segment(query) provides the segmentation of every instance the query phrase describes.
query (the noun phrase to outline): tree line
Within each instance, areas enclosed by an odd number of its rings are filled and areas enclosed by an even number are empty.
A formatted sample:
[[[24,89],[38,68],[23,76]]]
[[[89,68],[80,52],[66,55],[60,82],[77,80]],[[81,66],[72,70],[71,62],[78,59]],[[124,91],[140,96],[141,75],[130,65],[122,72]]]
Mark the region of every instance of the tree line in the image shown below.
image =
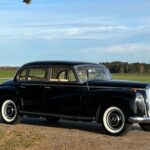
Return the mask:
[[[0,70],[4,70],[2,71],[9,70],[18,70],[20,68],[18,67],[5,66],[0,66]]]
[[[150,64],[142,63],[137,63],[139,62],[135,63],[131,63],[125,62],[116,61],[114,62],[106,62],[100,63],[106,66],[108,69],[109,67],[110,72],[113,73],[142,73],[140,74],[144,73],[146,74],[150,73]]]

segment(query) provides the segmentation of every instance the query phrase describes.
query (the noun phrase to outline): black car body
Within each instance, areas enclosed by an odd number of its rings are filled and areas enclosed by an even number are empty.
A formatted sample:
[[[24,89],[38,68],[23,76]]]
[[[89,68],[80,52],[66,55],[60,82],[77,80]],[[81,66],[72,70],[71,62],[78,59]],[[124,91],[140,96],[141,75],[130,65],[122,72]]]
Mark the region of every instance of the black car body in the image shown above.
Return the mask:
[[[105,132],[111,135],[120,135],[126,133],[126,132],[132,123],[139,123],[144,130],[149,130],[150,117],[150,85],[146,83],[113,80],[108,69],[104,66],[99,64],[80,62],[42,61],[44,62],[34,62],[23,65],[18,71],[13,80],[5,82],[0,85],[0,93],[1,115],[4,122],[12,124],[20,121],[20,120],[24,115],[44,117],[51,121],[55,121],[61,118],[86,121],[95,121],[102,124]]]

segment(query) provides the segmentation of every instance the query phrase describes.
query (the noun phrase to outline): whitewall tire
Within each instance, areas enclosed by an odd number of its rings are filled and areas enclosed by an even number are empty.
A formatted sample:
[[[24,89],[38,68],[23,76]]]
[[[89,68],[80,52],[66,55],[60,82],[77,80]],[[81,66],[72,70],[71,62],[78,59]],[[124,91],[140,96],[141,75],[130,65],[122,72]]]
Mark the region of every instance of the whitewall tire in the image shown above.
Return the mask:
[[[129,127],[129,125],[126,121],[126,116],[122,110],[119,107],[113,106],[109,107],[108,107],[104,110],[102,118],[102,125],[104,129],[105,132],[110,135],[116,135],[114,136],[121,135],[122,135],[126,133]]]
[[[1,108],[1,114],[2,120],[6,123],[11,124],[16,123],[21,121],[21,117],[18,113],[18,110],[16,105],[14,101],[10,99],[7,99],[3,101]]]

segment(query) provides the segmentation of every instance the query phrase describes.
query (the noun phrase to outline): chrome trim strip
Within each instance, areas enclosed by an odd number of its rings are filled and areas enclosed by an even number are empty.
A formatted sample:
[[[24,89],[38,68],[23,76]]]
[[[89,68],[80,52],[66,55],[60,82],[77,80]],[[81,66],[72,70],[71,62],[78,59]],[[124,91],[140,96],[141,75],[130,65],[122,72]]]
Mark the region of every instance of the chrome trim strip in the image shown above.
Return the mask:
[[[36,83],[38,84],[30,83],[23,83],[20,85],[35,86],[35,85],[42,86],[58,86],[62,87],[60,86],[65,87],[80,87],[87,88],[87,86],[83,85],[83,86],[79,84],[80,85],[71,85],[67,84],[69,85],[63,84],[56,84],[58,83],[54,84],[40,84]],[[105,89],[127,89],[125,90],[129,89],[132,89],[132,87],[115,87],[111,86],[113,87],[109,86],[90,86],[89,84],[89,88]],[[145,90],[145,88],[135,88],[138,90]]]
[[[150,123],[150,117],[129,117],[128,120],[130,123]]]
[[[111,87],[107,86],[90,86],[89,84],[89,88],[96,88],[101,89],[99,88],[104,89],[124,89],[129,90],[127,89],[132,89],[132,87],[115,87],[111,86],[113,87],[109,86]],[[145,90],[145,88],[135,88],[138,90]],[[133,88],[134,88],[134,87],[133,86]]]

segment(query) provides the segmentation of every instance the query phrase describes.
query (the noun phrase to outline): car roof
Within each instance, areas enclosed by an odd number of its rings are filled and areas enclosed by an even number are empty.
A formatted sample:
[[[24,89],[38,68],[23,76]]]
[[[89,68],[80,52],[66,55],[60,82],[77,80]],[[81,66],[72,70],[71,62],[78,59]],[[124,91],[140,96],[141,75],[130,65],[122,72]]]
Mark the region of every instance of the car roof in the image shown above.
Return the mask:
[[[102,67],[106,67],[104,65],[100,64],[93,63],[87,62],[73,61],[34,61],[36,62],[31,62],[24,65],[21,67],[35,66],[51,65],[61,65],[66,66],[64,65],[69,66],[73,66],[88,65],[97,65]]]

